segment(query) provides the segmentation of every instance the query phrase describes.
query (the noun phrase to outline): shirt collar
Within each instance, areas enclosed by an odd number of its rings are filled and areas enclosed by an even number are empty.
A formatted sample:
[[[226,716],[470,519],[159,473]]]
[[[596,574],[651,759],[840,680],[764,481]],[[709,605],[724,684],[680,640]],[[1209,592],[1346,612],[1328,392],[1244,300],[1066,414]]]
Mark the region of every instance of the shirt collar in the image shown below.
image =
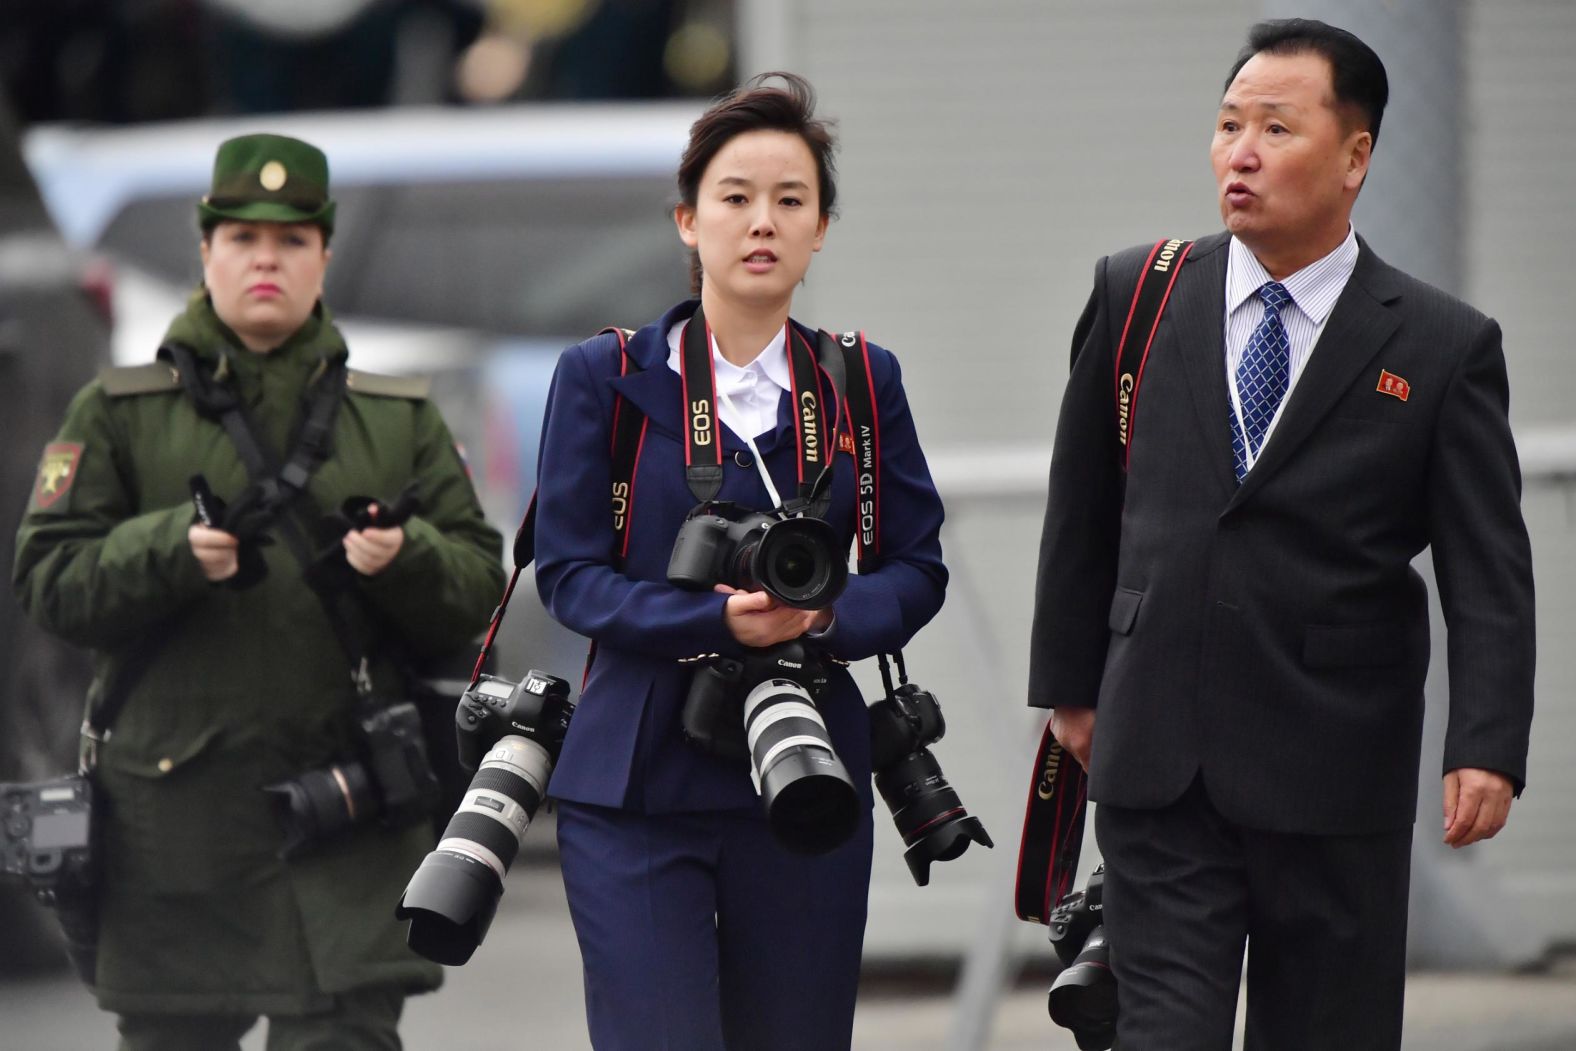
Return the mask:
[[[1332,310],[1341,291],[1355,269],[1359,248],[1354,228],[1349,224],[1346,239],[1329,254],[1290,275],[1281,282],[1295,305],[1316,324],[1322,324]],[[1256,294],[1260,287],[1273,279],[1248,247],[1233,236],[1229,243],[1226,292],[1226,305],[1229,316]]]
[[[735,384],[752,370],[756,370],[782,390],[791,390],[792,384],[786,352],[786,324],[749,364],[741,367],[730,362],[721,355],[714,336],[711,341],[712,356],[718,383]],[[668,364],[676,372],[680,372],[680,342],[686,321],[680,321],[669,329],[667,338],[670,352]]]

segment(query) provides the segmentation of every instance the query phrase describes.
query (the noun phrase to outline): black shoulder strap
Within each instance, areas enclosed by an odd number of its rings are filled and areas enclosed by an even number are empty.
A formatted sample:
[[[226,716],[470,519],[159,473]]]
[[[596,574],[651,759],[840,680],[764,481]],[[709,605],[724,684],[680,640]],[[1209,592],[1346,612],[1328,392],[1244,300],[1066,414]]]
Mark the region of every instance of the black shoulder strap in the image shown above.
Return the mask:
[[[611,437],[611,508],[616,539],[615,566],[620,566],[627,555],[635,492],[636,469],[644,441],[648,421],[644,414],[633,409],[619,394],[615,399]],[[641,367],[627,352],[628,339],[633,335],[632,331],[616,328],[605,328],[599,334],[612,334],[617,338],[620,352],[620,376],[629,376],[641,371]]]
[[[310,401],[290,462],[280,469],[255,439],[241,403],[232,390],[201,367],[190,348],[172,342],[159,348],[159,363],[126,372],[141,385],[134,391],[122,385],[121,393],[138,393],[156,389],[151,381],[164,377],[158,389],[181,387],[203,415],[219,420],[234,445],[250,479],[270,490],[266,499],[278,514],[304,489],[313,471],[327,458],[329,440],[344,390],[345,368],[319,379],[319,393]],[[86,713],[81,731],[82,745],[78,766],[86,773],[97,763],[96,749],[111,729],[138,681],[148,670],[170,634],[165,633],[132,651],[97,707]],[[355,665],[359,665],[359,652],[333,609],[328,615]],[[287,527],[284,531],[303,567],[310,565],[311,557],[304,539]],[[169,376],[172,362],[176,376]]]
[[[319,377],[302,419],[288,461],[281,467],[273,453],[260,442],[244,406],[236,392],[202,367],[189,347],[168,343],[159,354],[176,362],[182,385],[201,413],[221,422],[253,484],[262,491],[264,504],[322,606],[339,643],[350,662],[352,682],[364,699],[369,693],[365,652],[338,606],[337,598],[322,587],[312,569],[316,560],[309,541],[288,512],[291,504],[303,495],[313,472],[328,458],[335,419],[345,395],[346,369],[341,363]]]
[[[1116,354],[1115,381],[1118,438],[1122,446],[1121,465],[1123,471],[1127,471],[1139,389],[1149,350],[1178,275],[1193,242],[1175,239],[1163,239],[1154,245],[1140,275],[1129,309]]]
[[[871,559],[879,555],[880,490],[881,486],[879,416],[865,335],[861,330],[834,335],[823,330],[818,335],[818,355],[846,409],[848,431],[853,447],[857,498],[856,517],[859,565],[863,573]]]

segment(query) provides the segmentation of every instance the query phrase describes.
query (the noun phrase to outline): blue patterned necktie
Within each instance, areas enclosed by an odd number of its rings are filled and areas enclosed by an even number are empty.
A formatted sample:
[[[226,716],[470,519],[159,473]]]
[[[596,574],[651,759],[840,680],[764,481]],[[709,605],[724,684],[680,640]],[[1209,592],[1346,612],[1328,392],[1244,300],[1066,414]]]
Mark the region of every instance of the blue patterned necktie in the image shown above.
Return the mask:
[[[1289,339],[1279,310],[1292,299],[1283,285],[1272,281],[1261,286],[1256,293],[1265,305],[1263,320],[1248,340],[1236,371],[1236,381],[1241,410],[1241,424],[1235,412],[1230,413],[1236,476],[1240,483],[1248,471],[1248,448],[1256,459],[1261,449],[1267,430],[1287,392],[1290,369],[1290,352]]]

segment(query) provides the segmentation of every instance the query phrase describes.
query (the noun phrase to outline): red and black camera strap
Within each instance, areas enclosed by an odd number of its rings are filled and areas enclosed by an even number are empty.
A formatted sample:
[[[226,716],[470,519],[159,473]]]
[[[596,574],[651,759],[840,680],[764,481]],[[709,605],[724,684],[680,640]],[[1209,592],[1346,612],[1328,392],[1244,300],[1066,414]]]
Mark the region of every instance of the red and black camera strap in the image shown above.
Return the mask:
[[[632,411],[619,395],[615,400],[611,433],[611,484],[616,542],[615,565],[620,565],[627,554],[630,512],[632,508],[635,471],[644,442],[647,421],[643,414]],[[534,560],[535,529],[537,492],[533,490],[512,546],[513,569],[500,602],[493,612],[483,644],[471,676],[470,687],[474,687],[479,680],[520,575]],[[614,335],[620,351],[620,376],[628,375],[640,368],[625,351],[632,331],[608,326],[596,335]],[[587,672],[594,652],[594,642],[587,656]]]
[[[856,483],[856,530],[860,566],[863,573],[866,562],[879,554],[881,469],[879,417],[867,341],[862,331],[846,332],[838,336],[822,331],[819,338],[821,360],[838,389],[846,392],[845,402],[848,412],[848,434],[854,462]]]
[[[1015,911],[1020,919],[1047,924],[1050,914],[1071,888],[1078,865],[1087,806],[1087,775],[1081,765],[1063,750],[1047,723],[1035,757],[1034,772],[1027,799],[1014,896]],[[1122,471],[1127,471],[1142,375],[1166,306],[1193,241],[1163,238],[1151,248],[1132,296],[1115,356],[1115,403]]]
[[[686,482],[701,506],[715,501],[722,487],[723,471],[711,330],[699,305],[681,334],[680,360],[686,425]],[[784,343],[791,374],[792,412],[797,444],[798,503],[790,506],[819,517],[829,503],[828,485],[835,444],[835,426],[828,426],[827,400],[814,352],[790,324],[785,323]]]
[[[1123,328],[1115,359],[1115,392],[1118,438],[1122,446],[1121,466],[1124,473],[1128,468],[1138,395],[1147,358],[1172,290],[1193,242],[1179,239],[1162,239],[1153,246],[1138,280]]]
[[[1083,768],[1059,745],[1048,721],[1035,758],[1034,775],[1029,789],[1020,846],[1014,894],[1014,911],[1020,919],[1045,925],[1051,913],[1071,888],[1079,862],[1087,804],[1087,777]]]

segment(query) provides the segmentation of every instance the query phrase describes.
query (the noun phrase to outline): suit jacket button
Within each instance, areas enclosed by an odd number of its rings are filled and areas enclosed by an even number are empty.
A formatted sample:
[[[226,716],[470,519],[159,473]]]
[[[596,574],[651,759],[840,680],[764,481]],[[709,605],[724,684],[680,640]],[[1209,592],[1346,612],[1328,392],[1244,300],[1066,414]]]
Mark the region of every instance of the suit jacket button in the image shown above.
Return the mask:
[[[734,455],[735,464],[742,468],[750,468],[753,464],[753,459],[747,451],[741,450],[737,450]]]

